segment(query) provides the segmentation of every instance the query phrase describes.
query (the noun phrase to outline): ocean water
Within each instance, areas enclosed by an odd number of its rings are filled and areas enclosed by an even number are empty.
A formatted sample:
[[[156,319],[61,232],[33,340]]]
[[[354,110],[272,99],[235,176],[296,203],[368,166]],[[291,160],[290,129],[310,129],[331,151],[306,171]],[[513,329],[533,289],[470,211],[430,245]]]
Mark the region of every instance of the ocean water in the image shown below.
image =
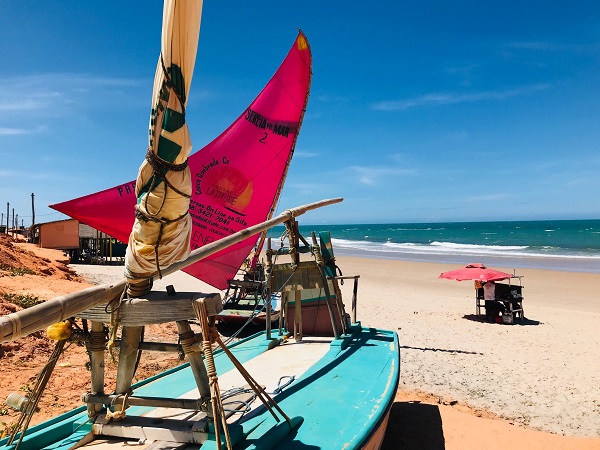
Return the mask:
[[[514,268],[533,268],[600,273],[600,220],[554,220],[550,221],[513,221],[491,222],[388,224],[354,225],[300,226],[300,233],[309,240],[311,231],[331,231],[335,255],[343,255],[445,263],[457,265],[465,265],[472,262],[481,262],[487,265]],[[282,229],[276,226],[268,235],[276,239],[281,235]]]

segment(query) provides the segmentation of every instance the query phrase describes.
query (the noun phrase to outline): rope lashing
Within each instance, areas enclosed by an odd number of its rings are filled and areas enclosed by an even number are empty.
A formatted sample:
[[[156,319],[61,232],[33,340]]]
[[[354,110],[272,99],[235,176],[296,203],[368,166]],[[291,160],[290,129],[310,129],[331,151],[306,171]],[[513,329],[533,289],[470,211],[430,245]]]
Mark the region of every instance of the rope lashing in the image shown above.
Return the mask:
[[[110,325],[109,338],[107,346],[107,349],[113,360],[115,359],[113,352],[117,335],[117,332],[120,321],[120,311],[122,303],[127,294],[128,290],[128,286],[126,285],[123,291],[118,299],[114,299],[106,305],[105,312],[109,312],[108,308],[111,307],[110,312]],[[118,303],[114,307],[112,306],[115,302]]]
[[[141,281],[133,282],[131,281],[127,283],[126,290],[129,297],[135,298],[139,298],[144,296],[150,292],[152,288],[153,284],[153,278],[146,278],[133,272],[126,267],[125,269],[126,275],[128,279],[138,279]]]
[[[22,337],[22,325],[21,321],[20,316],[11,314],[7,315],[7,316],[11,323],[12,335],[14,339],[16,339]]]
[[[56,342],[54,349],[48,361],[39,373],[37,377],[35,386],[31,391],[31,395],[25,407],[22,411],[18,421],[14,427],[8,441],[8,445],[11,446],[19,434],[19,438],[13,450],[18,450],[28,428],[30,422],[35,412],[52,373],[60,356],[64,351],[67,340],[63,339]]]
[[[155,260],[158,275],[162,280],[162,275],[159,262],[159,248],[165,226],[179,221],[186,217],[189,213],[188,211],[173,219],[157,218],[164,206],[166,201],[168,187],[179,195],[186,198],[191,198],[191,196],[182,192],[171,184],[168,180],[165,174],[168,170],[177,172],[185,170],[188,164],[186,159],[185,163],[177,164],[173,164],[161,159],[149,149],[146,154],[146,159],[152,168],[153,174],[150,182],[150,186],[144,200],[144,207],[145,211],[142,211],[138,205],[135,206],[135,215],[138,220],[147,222],[151,221],[160,224],[157,240],[154,246]],[[160,206],[156,212],[152,213],[148,210],[148,200],[149,194],[161,181],[165,182],[165,188],[163,197]],[[130,273],[135,276],[135,273]]]
[[[221,440],[221,423],[225,434],[225,439],[228,450],[232,448],[230,436],[225,411],[222,402],[212,347],[212,343],[219,340],[219,336],[214,323],[214,316],[211,324],[209,320],[206,306],[203,299],[194,302],[193,307],[196,315],[200,321],[203,336],[202,347],[204,354],[206,368],[209,379],[209,384],[211,395],[210,401],[212,406],[214,430],[218,450],[222,449]]]
[[[199,351],[196,344],[195,335],[193,331],[189,331],[179,335],[179,342],[182,348],[184,354],[192,353],[198,351]]]
[[[89,351],[92,352],[102,351],[105,349],[107,341],[107,335],[105,331],[93,331],[93,330],[89,332],[89,342],[88,340]]]
[[[152,168],[154,176],[161,177],[167,186],[168,186],[180,195],[187,198],[191,197],[190,195],[183,193],[176,188],[165,178],[163,178],[166,172],[170,171],[175,172],[180,172],[185,170],[188,166],[188,162],[187,160],[179,164],[171,163],[161,158],[149,149],[148,149],[145,156],[146,160]]]
[[[120,421],[126,418],[126,414],[125,409],[126,411],[127,400],[130,394],[131,393],[125,393],[123,401],[122,406],[120,411],[115,411],[113,412],[107,409],[106,414],[106,418],[107,422],[116,421]],[[113,399],[111,407],[113,406],[119,396]]]

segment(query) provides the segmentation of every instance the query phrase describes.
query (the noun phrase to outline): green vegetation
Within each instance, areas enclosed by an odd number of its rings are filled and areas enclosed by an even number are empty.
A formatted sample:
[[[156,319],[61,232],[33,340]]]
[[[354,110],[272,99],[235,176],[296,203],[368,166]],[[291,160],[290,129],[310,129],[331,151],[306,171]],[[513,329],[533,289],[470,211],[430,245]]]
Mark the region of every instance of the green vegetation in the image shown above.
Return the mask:
[[[8,272],[12,276],[22,276],[26,274],[33,275],[38,274],[34,271],[26,268],[18,268],[14,267],[4,264],[0,264],[0,270]]]
[[[10,436],[17,426],[19,424],[17,423],[8,424],[4,422],[0,422],[0,426],[3,428],[0,428],[0,439],[2,439],[8,436]]]
[[[20,294],[7,293],[3,295],[5,299],[10,302],[23,308],[28,308],[36,305],[40,303],[44,302],[44,300],[39,298],[39,297],[28,294],[24,295]]]

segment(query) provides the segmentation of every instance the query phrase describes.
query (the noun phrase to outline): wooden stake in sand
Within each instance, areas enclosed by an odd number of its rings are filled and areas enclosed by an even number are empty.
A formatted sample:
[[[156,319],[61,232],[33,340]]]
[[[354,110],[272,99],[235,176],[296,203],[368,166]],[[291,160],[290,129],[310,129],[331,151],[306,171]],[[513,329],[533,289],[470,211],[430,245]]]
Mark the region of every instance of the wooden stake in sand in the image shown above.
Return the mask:
[[[126,279],[117,283],[100,285],[55,298],[27,309],[0,317],[0,338],[2,343],[9,342],[45,328],[50,325],[74,316],[83,311],[104,302],[108,303],[121,295],[126,285]],[[186,260],[175,263],[161,272],[163,276],[173,273],[236,243],[311,210],[341,202],[343,198],[335,198],[316,202],[286,210],[281,215],[245,229],[195,250],[190,254]]]

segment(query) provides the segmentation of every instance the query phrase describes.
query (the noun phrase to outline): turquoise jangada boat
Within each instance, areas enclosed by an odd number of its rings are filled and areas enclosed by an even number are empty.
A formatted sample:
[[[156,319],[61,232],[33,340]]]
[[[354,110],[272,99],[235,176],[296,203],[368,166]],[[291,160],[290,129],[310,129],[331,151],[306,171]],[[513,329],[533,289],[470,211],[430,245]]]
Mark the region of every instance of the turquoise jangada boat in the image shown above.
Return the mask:
[[[86,448],[97,449],[139,448],[144,449],[208,449],[212,448],[259,449],[374,449],[381,447],[399,379],[400,362],[398,340],[395,332],[366,327],[356,320],[357,276],[338,276],[329,235],[321,232],[318,243],[314,233],[311,245],[297,233],[298,207],[264,224],[286,221],[290,246],[267,250],[267,290],[277,289],[282,293],[283,315],[279,329],[271,330],[268,321],[266,330],[226,346],[215,332],[215,318],[222,309],[220,294],[150,292],[146,297],[123,300],[118,310],[121,336],[114,341],[120,350],[116,386],[114,393],[103,393],[105,345],[108,336],[104,323],[115,323],[114,317],[97,298],[119,292],[123,284],[88,289],[86,293],[58,299],[60,314],[68,316],[75,297],[95,298],[97,305],[76,315],[93,323],[90,331],[75,333],[68,339],[82,341],[91,347],[91,390],[81,396],[86,405],[28,429],[24,435],[17,433],[9,440],[0,441],[0,449],[14,449],[17,443],[22,450]],[[139,351],[183,351],[189,359],[188,363],[136,384],[131,384]],[[51,322],[56,315],[50,308],[54,301],[39,305],[46,311],[26,310],[4,317],[0,323],[3,341],[18,337],[14,324],[18,319],[22,324]],[[180,344],[140,342],[139,330],[144,324],[176,321],[180,335]],[[346,312],[340,285],[341,280],[353,280],[350,315]],[[224,243],[193,252],[189,259],[200,258],[247,234],[243,233],[225,239]],[[35,409],[35,391],[31,398],[12,403],[20,403],[26,424]],[[188,320],[196,320],[201,324],[199,333],[191,330]],[[291,257],[291,262],[278,262],[282,256]],[[302,253],[311,256],[302,262]],[[170,274],[176,267],[164,271]]]
[[[89,449],[244,449],[376,449],[381,446],[399,378],[400,363],[397,333],[362,326],[356,317],[357,278],[339,275],[327,233],[308,241],[298,233],[296,217],[313,209],[342,201],[335,198],[293,208],[273,218],[308,99],[311,68],[310,46],[302,33],[265,89],[231,126],[201,151],[187,159],[191,146],[184,116],[199,31],[201,0],[165,0],[162,43],[153,96],[149,149],[136,181],[61,204],[53,207],[124,242],[130,237],[126,260],[125,279],[112,285],[95,286],[0,318],[0,337],[4,343],[51,326],[50,331],[58,343],[29,397],[12,394],[6,402],[23,413],[10,438],[0,441],[0,450]],[[272,329],[272,303],[265,302],[265,330],[226,346],[215,326],[224,304],[219,293],[178,292],[175,285],[163,292],[151,291],[152,281],[181,269],[221,290],[253,248],[262,249],[255,236],[282,222],[286,224],[288,245],[275,249],[267,244],[265,274],[254,287],[265,297],[281,299],[278,329]],[[27,427],[66,342],[86,344],[90,357],[90,389],[81,395],[82,407],[35,426]],[[144,351],[171,351],[186,355],[188,363],[133,385],[139,354]],[[143,342],[144,325],[173,322],[177,323],[179,343]],[[106,347],[119,350],[115,389],[104,392]],[[353,280],[350,314],[346,312],[341,284]]]

